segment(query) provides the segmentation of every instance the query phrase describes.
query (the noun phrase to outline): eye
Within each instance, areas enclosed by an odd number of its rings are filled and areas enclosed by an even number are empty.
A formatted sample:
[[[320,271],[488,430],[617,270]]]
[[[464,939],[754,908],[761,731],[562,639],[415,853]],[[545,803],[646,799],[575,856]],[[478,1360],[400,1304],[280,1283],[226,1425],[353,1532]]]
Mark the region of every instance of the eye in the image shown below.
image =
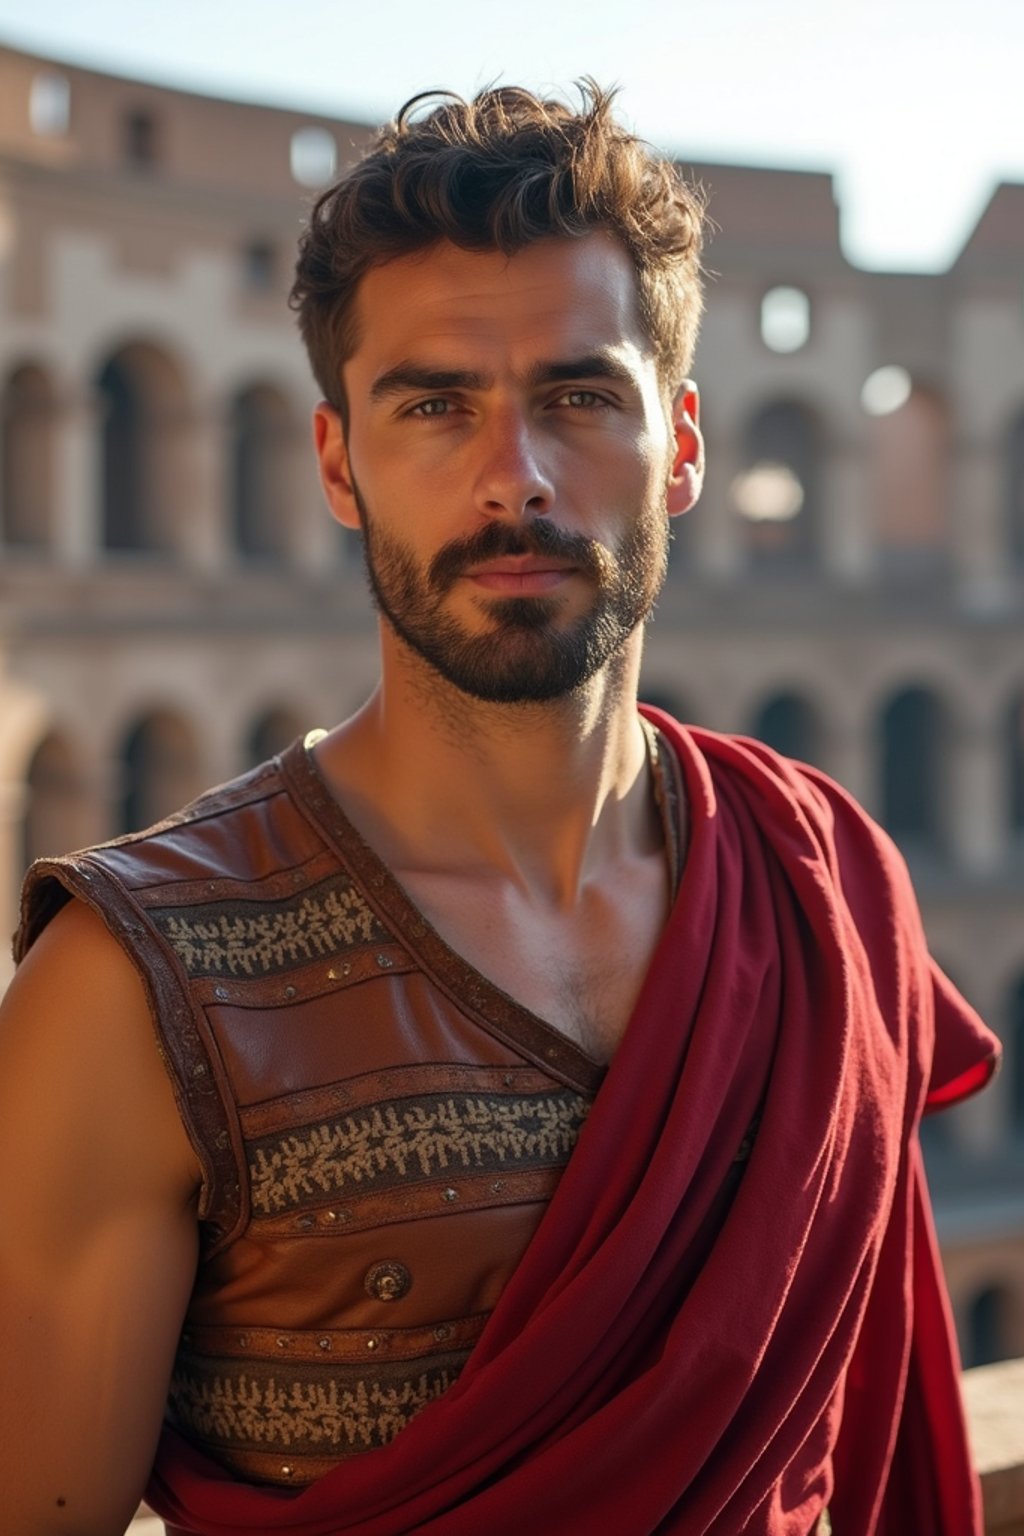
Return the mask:
[[[422,418],[439,417],[448,414],[451,408],[451,402],[439,396],[419,402],[410,408],[408,415]]]
[[[604,396],[593,390],[581,388],[577,388],[564,393],[556,403],[563,403],[575,409],[594,409],[608,406],[609,402]]]

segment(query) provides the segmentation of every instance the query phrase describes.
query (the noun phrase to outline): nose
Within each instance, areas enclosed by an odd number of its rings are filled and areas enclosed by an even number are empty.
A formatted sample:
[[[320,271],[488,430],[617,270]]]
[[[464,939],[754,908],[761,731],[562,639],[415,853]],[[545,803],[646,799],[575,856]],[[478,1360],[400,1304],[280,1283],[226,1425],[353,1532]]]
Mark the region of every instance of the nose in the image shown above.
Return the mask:
[[[481,457],[476,482],[476,502],[479,511],[488,518],[520,521],[550,514],[554,505],[554,486],[550,471],[543,462],[537,428],[520,412],[510,410],[496,415],[480,436]]]

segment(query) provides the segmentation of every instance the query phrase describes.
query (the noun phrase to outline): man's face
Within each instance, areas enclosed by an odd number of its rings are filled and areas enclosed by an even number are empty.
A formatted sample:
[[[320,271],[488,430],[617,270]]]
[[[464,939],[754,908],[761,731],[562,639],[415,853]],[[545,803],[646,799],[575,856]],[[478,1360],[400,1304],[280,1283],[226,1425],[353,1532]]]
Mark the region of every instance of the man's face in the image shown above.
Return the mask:
[[[385,623],[385,642],[409,649],[462,692],[497,703],[553,699],[581,686],[618,652],[646,620],[665,576],[669,510],[683,510],[694,498],[699,439],[684,407],[674,428],[659,387],[652,349],[638,321],[634,270],[624,250],[611,238],[598,232],[577,241],[545,239],[514,255],[468,252],[446,244],[370,271],[361,284],[357,306],[359,345],[343,370],[350,415],[347,443],[335,413],[321,406],[316,426],[325,488],[339,520],[363,528],[368,578]]]

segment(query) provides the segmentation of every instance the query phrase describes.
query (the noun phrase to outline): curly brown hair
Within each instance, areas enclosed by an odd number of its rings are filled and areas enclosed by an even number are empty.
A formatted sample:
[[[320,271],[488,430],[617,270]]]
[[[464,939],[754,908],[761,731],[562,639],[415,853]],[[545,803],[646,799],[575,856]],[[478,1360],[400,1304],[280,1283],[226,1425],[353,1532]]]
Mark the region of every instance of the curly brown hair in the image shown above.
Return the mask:
[[[379,133],[371,152],[317,199],[301,239],[291,300],[317,382],[328,402],[346,412],[341,369],[358,345],[355,303],[360,278],[371,268],[446,240],[467,250],[514,252],[545,237],[577,238],[600,228],[619,238],[636,266],[640,319],[654,347],[663,389],[672,394],[689,371],[702,309],[701,252],[704,217],[703,191],[686,183],[674,166],[614,121],[614,94],[588,79],[580,82],[581,110],[511,86],[487,89],[468,102],[448,91],[414,96]]]

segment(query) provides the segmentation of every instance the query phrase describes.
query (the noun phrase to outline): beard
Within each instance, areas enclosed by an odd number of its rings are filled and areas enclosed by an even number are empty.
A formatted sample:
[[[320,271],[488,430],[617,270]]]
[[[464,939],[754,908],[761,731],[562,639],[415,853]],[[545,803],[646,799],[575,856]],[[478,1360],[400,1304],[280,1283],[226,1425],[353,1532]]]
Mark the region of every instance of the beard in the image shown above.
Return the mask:
[[[491,521],[473,536],[444,545],[424,569],[403,544],[377,526],[357,488],[353,489],[362,520],[364,565],[375,606],[405,644],[456,689],[478,700],[502,704],[548,702],[579,689],[622,649],[630,636],[650,615],[666,576],[669,535],[666,511],[652,499],[643,509],[615,554],[596,541],[559,529],[543,516],[522,527]],[[479,600],[491,625],[480,635],[467,630],[444,607],[445,598],[461,575],[475,564],[504,556],[551,556],[574,566],[596,589],[589,610],[571,622],[558,623],[565,601],[559,593]]]

